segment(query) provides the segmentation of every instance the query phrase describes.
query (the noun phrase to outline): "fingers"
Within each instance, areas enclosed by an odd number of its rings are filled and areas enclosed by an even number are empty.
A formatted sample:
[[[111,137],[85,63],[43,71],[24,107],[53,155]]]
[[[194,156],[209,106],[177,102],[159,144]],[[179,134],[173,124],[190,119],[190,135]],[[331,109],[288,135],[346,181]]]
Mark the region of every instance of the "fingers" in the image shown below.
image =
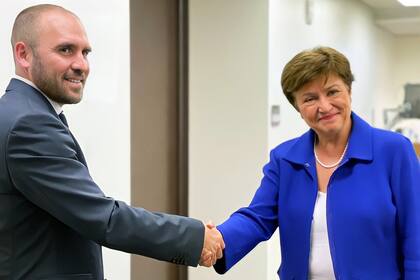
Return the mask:
[[[223,237],[221,233],[220,232],[219,230],[218,232],[220,236],[220,241],[219,245],[220,245],[222,252],[225,248],[225,245]]]
[[[213,254],[205,249],[203,249],[199,263],[200,267],[201,266],[211,267],[213,265],[212,256]]]
[[[223,258],[223,249],[225,248],[225,244],[222,235],[211,221],[202,224],[206,225],[205,226],[205,232],[203,249],[199,263],[202,267],[203,266],[209,267],[214,265],[218,259]]]
[[[211,261],[211,257],[209,260],[204,261],[200,261],[199,265],[201,266],[208,267],[212,267],[213,265]]]
[[[221,247],[217,250],[216,254],[216,258],[218,259],[221,259],[223,256],[223,249]]]
[[[215,226],[211,220],[209,220],[206,224],[207,228],[211,229],[215,227]]]

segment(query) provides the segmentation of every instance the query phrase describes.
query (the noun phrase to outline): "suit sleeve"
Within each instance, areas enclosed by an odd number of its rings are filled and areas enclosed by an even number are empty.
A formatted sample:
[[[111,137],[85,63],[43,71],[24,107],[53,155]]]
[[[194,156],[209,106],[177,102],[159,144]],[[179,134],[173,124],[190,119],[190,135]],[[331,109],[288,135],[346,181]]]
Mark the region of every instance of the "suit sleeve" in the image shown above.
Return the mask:
[[[30,201],[82,235],[104,246],[165,261],[194,266],[198,264],[203,244],[204,234],[204,227],[200,221],[190,218],[148,211],[144,209],[131,207],[125,203],[105,196],[89,175],[88,169],[77,159],[74,142],[67,129],[61,122],[52,115],[38,114],[23,117],[16,121],[9,134],[6,151],[6,161],[10,177],[15,187]]]
[[[391,178],[391,182],[395,202],[397,209],[397,223],[398,235],[402,252],[403,261],[402,265],[404,280],[411,280],[420,279],[420,166],[419,161],[416,156],[412,144],[408,139],[404,139],[403,143],[399,143],[396,154],[394,158]]]
[[[249,206],[238,210],[234,213],[222,224],[217,227],[221,233],[224,239],[225,245],[224,255],[222,259],[218,260],[214,267],[216,271],[221,274],[226,272],[239,261],[259,243],[268,240],[272,235],[278,226],[278,201],[279,169],[273,150],[270,155],[270,162],[264,166],[263,171],[264,175],[260,186],[256,192]]]

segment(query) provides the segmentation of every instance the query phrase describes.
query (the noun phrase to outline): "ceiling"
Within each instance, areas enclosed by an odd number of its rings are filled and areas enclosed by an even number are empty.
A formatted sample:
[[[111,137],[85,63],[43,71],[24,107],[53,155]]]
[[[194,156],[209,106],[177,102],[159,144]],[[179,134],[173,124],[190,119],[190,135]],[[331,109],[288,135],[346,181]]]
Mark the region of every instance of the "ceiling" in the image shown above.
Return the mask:
[[[420,36],[420,7],[405,7],[396,0],[360,0],[370,7],[373,12],[377,24],[381,27],[387,30],[396,35],[407,36]]]

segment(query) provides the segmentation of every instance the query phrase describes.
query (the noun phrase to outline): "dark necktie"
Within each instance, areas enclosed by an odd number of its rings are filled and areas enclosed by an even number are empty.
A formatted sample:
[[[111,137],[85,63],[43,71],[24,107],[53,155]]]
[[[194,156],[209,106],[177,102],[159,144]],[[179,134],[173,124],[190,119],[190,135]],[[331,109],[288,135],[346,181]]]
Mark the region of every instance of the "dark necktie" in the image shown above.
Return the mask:
[[[71,130],[68,130],[75,144],[76,152],[79,159],[87,168],[87,164],[82,151],[76,139],[70,131]],[[68,124],[65,116],[63,112],[61,112],[58,116],[66,127],[68,128]]]
[[[59,115],[59,117],[63,123],[64,125],[68,127],[68,124],[65,116],[63,112],[62,111]]]

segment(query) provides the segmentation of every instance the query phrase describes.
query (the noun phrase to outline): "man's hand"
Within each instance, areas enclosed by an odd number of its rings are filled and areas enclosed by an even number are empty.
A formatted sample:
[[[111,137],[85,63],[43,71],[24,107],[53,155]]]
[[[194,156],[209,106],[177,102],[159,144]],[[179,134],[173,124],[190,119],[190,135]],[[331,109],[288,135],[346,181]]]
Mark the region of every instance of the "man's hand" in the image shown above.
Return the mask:
[[[212,222],[208,222],[205,226],[204,244],[199,264],[202,266],[210,267],[214,265],[218,259],[223,258],[223,250],[225,246],[222,235],[217,229]]]

